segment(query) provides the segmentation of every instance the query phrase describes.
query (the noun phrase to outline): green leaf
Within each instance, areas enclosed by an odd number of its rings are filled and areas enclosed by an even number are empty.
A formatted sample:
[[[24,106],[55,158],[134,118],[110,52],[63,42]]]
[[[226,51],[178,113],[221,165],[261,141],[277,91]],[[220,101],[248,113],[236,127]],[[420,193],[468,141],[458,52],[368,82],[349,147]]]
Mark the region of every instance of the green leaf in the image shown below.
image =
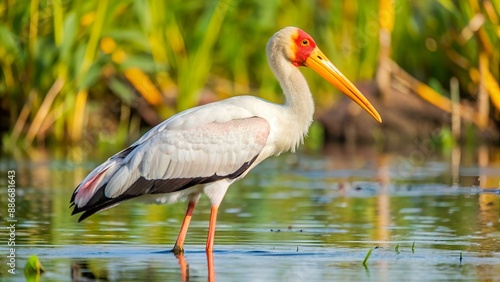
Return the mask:
[[[63,32],[62,40],[60,50],[61,55],[60,56],[61,60],[68,62],[72,53],[72,48],[78,29],[78,24],[75,12],[69,12],[66,17],[64,21]]]
[[[32,255],[28,260],[25,266],[24,271],[26,281],[31,282],[39,281],[40,277],[40,274],[44,272],[44,271],[43,267],[38,258],[36,255]]]
[[[3,60],[3,55],[7,54],[11,56],[13,55],[17,55],[20,49],[19,50],[19,45],[17,41],[16,42],[16,37],[5,25],[1,24],[0,25],[0,42],[2,42],[2,44],[0,44],[0,58],[2,58]]]

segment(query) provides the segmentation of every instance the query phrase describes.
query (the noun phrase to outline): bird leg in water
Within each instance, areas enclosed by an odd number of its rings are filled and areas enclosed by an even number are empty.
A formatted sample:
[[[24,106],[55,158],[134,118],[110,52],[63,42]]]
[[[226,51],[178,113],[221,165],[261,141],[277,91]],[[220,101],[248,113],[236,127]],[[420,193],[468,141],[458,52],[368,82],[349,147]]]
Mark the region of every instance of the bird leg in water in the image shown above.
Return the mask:
[[[217,281],[215,280],[214,263],[213,254],[212,252],[208,252],[206,253],[207,257],[207,261],[208,275],[208,281]]]
[[[175,254],[182,254],[184,251],[183,247],[184,243],[192,216],[192,214],[196,205],[196,200],[195,202],[194,200],[189,202],[185,216],[176,242],[172,251]]]
[[[208,235],[206,246],[206,252],[212,252],[214,243],[215,231],[217,216],[218,210],[218,206],[212,206],[211,209],[210,219]]]

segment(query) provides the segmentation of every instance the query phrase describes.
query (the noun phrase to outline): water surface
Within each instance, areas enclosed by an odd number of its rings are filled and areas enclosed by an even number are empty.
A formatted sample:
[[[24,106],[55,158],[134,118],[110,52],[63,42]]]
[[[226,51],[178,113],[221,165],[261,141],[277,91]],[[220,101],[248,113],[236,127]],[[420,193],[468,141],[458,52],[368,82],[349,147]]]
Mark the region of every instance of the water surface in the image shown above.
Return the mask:
[[[381,152],[372,148],[333,147],[320,153],[286,154],[262,163],[242,181],[233,184],[220,207],[212,266],[204,251],[210,209],[207,199],[202,198],[195,211],[187,238],[185,256],[177,257],[169,252],[175,241],[186,207],[185,203],[163,206],[150,206],[129,202],[98,214],[80,223],[70,215],[69,200],[74,188],[88,172],[107,156],[81,162],[62,161],[46,156],[31,158],[1,159],[2,176],[10,169],[16,170],[17,191],[16,226],[17,275],[7,274],[7,244],[0,246],[0,278],[23,281],[22,269],[29,255],[37,254],[46,271],[40,281],[68,281],[72,274],[116,281],[206,281],[212,267],[214,277],[220,281],[285,281],[378,280],[382,281],[463,280],[500,280],[500,150],[486,147],[467,153],[445,154],[414,148],[406,152]],[[7,206],[7,197],[4,192],[0,198],[2,222],[6,222],[4,211]],[[362,263],[371,247],[373,251],[365,267]],[[6,177],[0,180],[5,185]]]

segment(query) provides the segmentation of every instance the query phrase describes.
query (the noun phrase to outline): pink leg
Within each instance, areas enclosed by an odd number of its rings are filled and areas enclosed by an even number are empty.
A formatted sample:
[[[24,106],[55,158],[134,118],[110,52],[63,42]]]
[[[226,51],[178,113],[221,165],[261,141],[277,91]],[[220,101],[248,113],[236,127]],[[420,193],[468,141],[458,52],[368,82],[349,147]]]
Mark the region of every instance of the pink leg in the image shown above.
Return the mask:
[[[212,252],[213,250],[214,241],[215,233],[216,222],[218,209],[218,206],[212,206],[211,209],[210,219],[208,236],[206,246],[206,252]]]
[[[177,240],[174,247],[171,251],[175,254],[180,254],[184,252],[184,251],[183,247],[184,243],[192,216],[193,211],[196,205],[196,201],[190,201],[181,227]]]
[[[206,253],[207,257],[208,277],[208,281],[210,282],[214,282],[215,280],[214,263],[213,257],[213,253],[212,252],[208,252]]]

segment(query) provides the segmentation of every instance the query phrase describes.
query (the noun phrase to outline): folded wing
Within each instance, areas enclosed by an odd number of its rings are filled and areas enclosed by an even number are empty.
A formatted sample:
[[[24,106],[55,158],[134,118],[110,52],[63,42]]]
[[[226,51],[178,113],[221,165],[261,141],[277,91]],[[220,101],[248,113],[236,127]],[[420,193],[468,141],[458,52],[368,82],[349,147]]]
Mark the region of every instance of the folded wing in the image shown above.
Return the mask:
[[[265,119],[253,116],[248,113],[225,107],[226,112],[216,115],[217,111],[205,111],[201,108],[175,116],[154,128],[131,146],[115,155],[102,164],[89,174],[76,189],[72,197],[71,202],[74,207],[73,214],[83,212],[80,221],[97,212],[115,205],[125,200],[147,194],[156,194],[176,192],[198,184],[204,184],[226,178],[233,179],[237,178],[247,171],[256,159],[266,144],[270,129],[269,124]]]

